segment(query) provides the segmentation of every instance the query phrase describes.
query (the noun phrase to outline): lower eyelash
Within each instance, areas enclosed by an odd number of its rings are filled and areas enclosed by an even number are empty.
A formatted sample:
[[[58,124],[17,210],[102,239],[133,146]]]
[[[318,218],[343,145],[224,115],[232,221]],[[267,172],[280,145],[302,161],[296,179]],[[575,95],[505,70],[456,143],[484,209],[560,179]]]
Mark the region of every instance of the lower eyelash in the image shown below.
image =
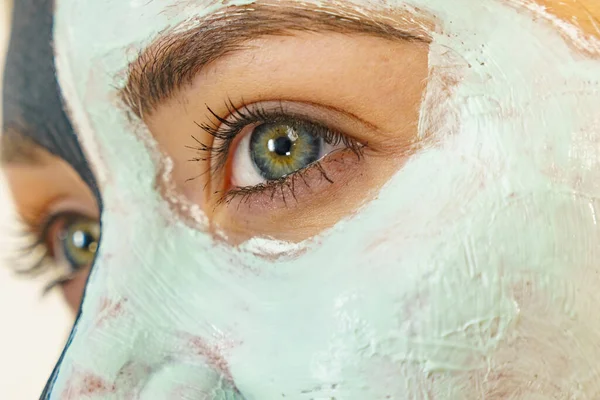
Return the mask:
[[[281,178],[253,186],[232,189],[227,191],[217,203],[216,205],[230,205],[234,199],[240,199],[238,206],[243,203],[249,203],[255,195],[269,193],[272,200],[279,191],[285,205],[287,206],[287,199],[285,193],[289,189],[290,197],[296,202],[298,202],[295,194],[296,190],[295,188],[297,183],[301,183],[310,189],[310,186],[305,177],[306,174],[314,169],[318,170],[322,179],[331,184],[335,183],[329,177],[319,161],[317,161],[300,170]]]
[[[267,193],[271,200],[279,194],[286,207],[291,200],[298,202],[296,195],[296,186],[299,184],[311,189],[311,186],[307,180],[306,175],[316,170],[319,174],[320,180],[325,181],[329,184],[335,184],[334,180],[330,178],[322,164],[321,159],[309,165],[302,169],[276,180],[268,181],[259,185],[237,188],[226,191],[217,203],[215,207],[225,204],[229,205],[235,200],[239,199],[238,208],[242,204],[248,204],[257,196]],[[357,157],[357,161],[360,161],[363,152],[355,153]],[[347,151],[352,149],[347,148],[335,151]],[[325,157],[329,157],[336,152],[333,152]],[[286,191],[290,193],[286,198]]]

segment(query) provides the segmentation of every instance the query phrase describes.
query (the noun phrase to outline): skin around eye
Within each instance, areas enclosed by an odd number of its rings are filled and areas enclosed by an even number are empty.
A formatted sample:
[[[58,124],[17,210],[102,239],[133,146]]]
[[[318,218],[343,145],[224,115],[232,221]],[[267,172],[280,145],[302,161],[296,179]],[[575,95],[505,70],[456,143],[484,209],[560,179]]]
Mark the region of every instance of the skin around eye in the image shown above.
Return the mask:
[[[70,308],[74,311],[78,309],[87,278],[98,244],[100,233],[98,208],[92,193],[75,172],[66,162],[38,148],[35,163],[9,164],[3,168],[16,207],[16,211],[22,223],[23,234],[16,238],[16,245],[14,250],[13,263],[19,271],[33,270],[36,276],[41,274],[46,288],[55,286],[61,289]]]
[[[376,195],[381,186],[400,168],[418,144],[417,128],[420,103],[428,71],[428,44],[353,35],[299,33],[287,37],[271,37],[250,41],[246,49],[223,58],[203,70],[186,89],[148,114],[144,120],[164,153],[174,161],[172,181],[181,196],[203,208],[216,230],[222,231],[233,244],[257,236],[264,236],[295,242],[311,237],[351,214]],[[299,121],[324,127],[344,138],[329,149],[319,148],[318,160],[314,160],[317,147],[308,140],[304,141],[306,154],[274,157],[268,142],[281,136],[279,152],[285,154],[285,127],[276,125]],[[255,105],[265,111],[241,126],[236,125],[235,139],[226,146],[222,145],[237,109],[247,114]],[[346,148],[349,141],[362,145],[361,156]],[[226,159],[223,167],[215,168],[215,159]],[[310,68],[298,63],[298,59],[311,60]]]

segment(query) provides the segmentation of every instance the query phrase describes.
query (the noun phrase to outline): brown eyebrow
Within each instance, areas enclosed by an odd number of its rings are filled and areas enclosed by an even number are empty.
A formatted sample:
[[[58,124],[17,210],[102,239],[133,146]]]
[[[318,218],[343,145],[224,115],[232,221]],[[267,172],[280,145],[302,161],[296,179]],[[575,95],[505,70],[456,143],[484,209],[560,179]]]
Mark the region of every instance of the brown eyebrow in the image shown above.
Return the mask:
[[[128,67],[126,84],[120,91],[120,98],[139,119],[152,112],[158,104],[172,97],[177,90],[191,83],[193,79],[203,67],[228,54],[244,49],[244,43],[254,39],[266,36],[290,36],[294,31],[315,32],[333,32],[345,34],[366,34],[390,40],[404,40],[429,43],[429,38],[420,27],[415,27],[414,33],[402,29],[390,19],[376,18],[372,16],[339,6],[331,7],[308,8],[305,3],[297,7],[268,4],[233,6],[201,20],[198,26],[185,32],[166,33],[146,49]]]

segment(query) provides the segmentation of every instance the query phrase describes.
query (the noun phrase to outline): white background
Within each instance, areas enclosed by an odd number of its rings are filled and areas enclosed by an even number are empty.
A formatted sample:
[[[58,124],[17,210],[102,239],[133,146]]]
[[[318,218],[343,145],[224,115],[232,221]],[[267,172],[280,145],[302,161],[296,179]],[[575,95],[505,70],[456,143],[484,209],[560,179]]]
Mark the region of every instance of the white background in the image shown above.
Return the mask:
[[[10,233],[10,206],[9,195],[0,175],[0,261],[0,314],[0,400],[21,400],[38,399],[44,384],[59,354],[68,333],[72,318],[62,302],[60,293],[54,292],[41,299],[41,283],[16,278],[11,273],[10,267],[5,261],[10,251],[7,245]],[[0,72],[2,71],[9,24],[10,0],[0,0]]]

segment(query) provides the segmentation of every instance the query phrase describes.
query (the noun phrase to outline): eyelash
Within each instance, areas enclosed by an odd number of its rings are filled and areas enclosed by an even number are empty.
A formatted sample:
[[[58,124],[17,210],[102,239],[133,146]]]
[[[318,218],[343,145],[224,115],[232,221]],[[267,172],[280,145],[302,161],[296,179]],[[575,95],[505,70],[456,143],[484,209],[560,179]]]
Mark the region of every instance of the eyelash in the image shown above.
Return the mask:
[[[311,130],[315,136],[319,136],[327,143],[334,146],[343,143],[347,150],[352,151],[360,161],[365,146],[357,141],[322,124],[311,121],[307,118],[297,117],[286,111],[281,103],[277,109],[267,110],[260,105],[236,107],[230,99],[225,103],[229,117],[225,118],[218,115],[207,105],[210,123],[195,124],[205,132],[212,136],[217,145],[209,146],[203,143],[194,136],[191,138],[199,145],[186,147],[197,152],[209,152],[207,157],[197,157],[189,160],[195,162],[208,162],[210,166],[208,171],[212,174],[219,174],[226,166],[231,147],[235,139],[242,130],[249,125],[254,124],[258,125],[269,122],[303,123],[316,128]],[[330,183],[334,183],[329,177],[321,164],[321,159],[301,169],[281,178],[253,186],[229,189],[216,204],[230,204],[234,198],[241,197],[241,202],[248,202],[253,195],[270,191],[271,201],[277,192],[281,193],[284,203],[287,204],[284,189],[288,189],[295,200],[295,183],[299,178],[307,186],[309,186],[305,178],[305,174],[314,168],[318,170],[322,178]]]
[[[78,214],[70,212],[62,212],[50,216],[38,224],[32,224],[21,219],[17,221],[19,228],[18,236],[24,243],[17,247],[13,262],[14,267],[13,270],[16,274],[29,278],[35,278],[43,275],[50,271],[53,267],[58,267],[54,262],[52,252],[45,240],[48,236],[55,223],[62,219],[81,217]],[[44,287],[42,294],[45,295],[54,288],[67,282],[72,278],[72,276],[59,274],[59,277],[50,280]],[[22,260],[26,260],[27,266],[16,266],[24,261]],[[74,271],[73,274],[77,273],[79,271]]]

